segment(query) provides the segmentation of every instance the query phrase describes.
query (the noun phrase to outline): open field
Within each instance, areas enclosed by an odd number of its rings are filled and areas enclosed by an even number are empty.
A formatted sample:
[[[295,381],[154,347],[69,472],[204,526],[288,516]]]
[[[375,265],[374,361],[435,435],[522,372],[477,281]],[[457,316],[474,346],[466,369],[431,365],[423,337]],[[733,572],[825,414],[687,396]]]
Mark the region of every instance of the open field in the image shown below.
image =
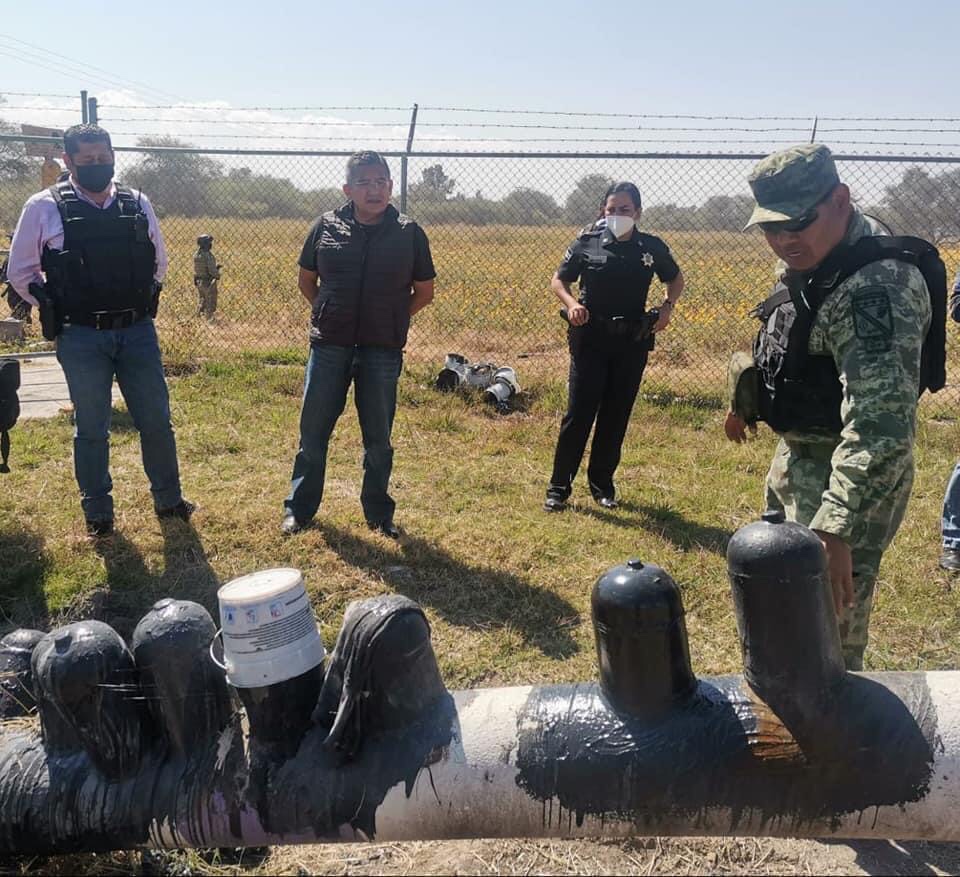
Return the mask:
[[[296,288],[297,259],[309,225],[299,220],[186,219],[174,216],[162,220],[171,260],[158,322],[168,362],[187,364],[246,351],[274,354],[287,361],[305,354],[308,308]],[[440,367],[446,352],[460,352],[473,361],[484,359],[515,366],[523,384],[538,384],[563,374],[567,366],[564,327],[548,282],[576,230],[562,227],[439,225],[428,229],[438,274],[436,302],[419,316],[411,331],[408,359]],[[658,231],[671,247],[685,274],[687,289],[670,327],[658,340],[659,353],[651,359],[646,378],[650,387],[688,397],[721,394],[729,355],[734,349],[748,349],[757,327],[747,312],[766,296],[773,281],[773,261],[759,233]],[[196,236],[203,231],[214,235],[216,256],[223,266],[218,316],[212,325],[197,317],[197,297],[192,280]],[[945,412],[960,399],[960,388],[955,386],[926,402],[932,412]],[[960,374],[960,346],[954,333],[950,333],[950,377],[956,383]],[[942,248],[951,279],[960,264],[960,246]],[[663,299],[656,282],[649,295],[651,307]]]
[[[3,477],[0,511],[0,631],[95,616],[113,623],[126,636],[155,598],[173,596],[198,600],[215,612],[217,586],[235,576],[272,565],[302,568],[328,645],[332,643],[349,600],[386,592],[403,592],[425,606],[444,680],[450,688],[593,679],[596,673],[589,604],[591,585],[604,570],[633,556],[661,564],[682,587],[694,670],[703,676],[740,671],[740,660],[723,557],[729,534],[761,512],[761,484],[774,443],[769,431],[742,448],[722,439],[719,408],[649,397],[638,403],[626,441],[618,482],[624,503],[619,511],[602,511],[591,502],[581,476],[570,512],[548,517],[540,508],[565,395],[562,381],[545,379],[526,395],[521,411],[498,417],[476,402],[432,391],[433,367],[412,361],[401,380],[401,397],[395,430],[396,466],[393,484],[403,536],[398,545],[367,531],[359,508],[360,442],[355,416],[349,406],[331,445],[327,494],[316,527],[290,540],[281,539],[278,526],[296,444],[302,366],[250,354],[176,369],[170,380],[185,491],[200,507],[190,525],[174,522],[161,527],[153,515],[135,433],[122,406],[115,417],[112,451],[118,534],[97,549],[85,540],[73,476],[69,418],[21,423],[13,433],[12,473]],[[730,841],[702,842],[424,844],[282,850],[240,865],[188,857],[193,867],[212,873],[297,873],[297,867],[336,873],[589,873],[593,872],[788,873],[805,870],[859,873],[861,853],[824,856],[824,844]],[[939,669],[960,667],[960,588],[937,566],[941,494],[960,447],[958,420],[924,416],[919,432],[917,477],[908,516],[882,567],[866,664],[870,669]],[[136,867],[130,855],[19,864],[24,870],[112,872]],[[953,871],[957,861],[941,847],[914,844],[914,855]]]

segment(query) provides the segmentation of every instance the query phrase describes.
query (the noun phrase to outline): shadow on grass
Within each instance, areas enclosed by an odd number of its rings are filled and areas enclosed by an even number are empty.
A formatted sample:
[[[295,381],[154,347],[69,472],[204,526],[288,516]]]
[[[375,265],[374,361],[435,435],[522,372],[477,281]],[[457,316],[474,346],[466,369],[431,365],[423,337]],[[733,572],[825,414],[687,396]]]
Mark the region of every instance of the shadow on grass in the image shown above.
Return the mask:
[[[327,543],[347,563],[383,579],[397,592],[434,609],[451,624],[476,630],[511,627],[527,642],[549,657],[557,659],[571,657],[580,648],[568,630],[573,619],[579,619],[578,610],[564,599],[513,574],[491,568],[463,563],[430,542],[402,532],[399,544],[405,564],[391,564],[392,557],[386,557],[376,544],[349,531],[326,524],[316,524]]]
[[[682,550],[702,548],[724,555],[733,531],[698,523],[688,519],[668,506],[641,504],[621,500],[618,510],[610,511],[582,504],[577,506],[580,513],[618,527],[633,529],[640,528],[656,532]]]
[[[164,564],[162,572],[150,570],[139,548],[119,531],[95,544],[95,551],[104,560],[107,576],[106,587],[87,596],[83,610],[98,620],[108,623],[125,638],[129,638],[137,624],[156,601],[165,597],[195,600],[211,611],[215,607],[218,582],[208,563],[199,537],[191,524],[177,520],[164,520],[161,524],[164,542]]]
[[[111,411],[110,430],[111,434],[116,433],[116,434],[137,433],[132,417],[127,409],[114,406]]]
[[[45,552],[43,539],[38,535],[20,528],[12,529],[0,529],[0,634],[18,627],[46,629],[48,622],[48,607],[44,587],[44,581],[50,562]]]

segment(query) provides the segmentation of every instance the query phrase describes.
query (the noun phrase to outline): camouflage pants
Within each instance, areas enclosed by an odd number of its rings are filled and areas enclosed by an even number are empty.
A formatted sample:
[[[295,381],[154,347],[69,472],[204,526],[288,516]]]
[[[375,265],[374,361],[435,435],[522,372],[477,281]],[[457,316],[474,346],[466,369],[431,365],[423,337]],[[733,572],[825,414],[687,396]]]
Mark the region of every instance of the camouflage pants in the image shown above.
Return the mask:
[[[878,483],[876,495],[865,495],[858,510],[857,520],[848,542],[851,548],[853,568],[854,606],[842,612],[838,620],[844,659],[848,670],[862,669],[874,592],[882,554],[892,540],[903,519],[913,480],[913,460],[899,482],[893,485]],[[785,510],[786,518],[808,526],[821,505],[822,494],[828,485],[832,469],[831,462],[834,446],[828,443],[806,443],[781,439],[771,464],[766,483],[766,499],[768,508]]]
[[[199,281],[197,285],[199,296],[199,313],[208,317],[212,317],[217,308],[218,286],[218,281],[214,279],[209,281]]]

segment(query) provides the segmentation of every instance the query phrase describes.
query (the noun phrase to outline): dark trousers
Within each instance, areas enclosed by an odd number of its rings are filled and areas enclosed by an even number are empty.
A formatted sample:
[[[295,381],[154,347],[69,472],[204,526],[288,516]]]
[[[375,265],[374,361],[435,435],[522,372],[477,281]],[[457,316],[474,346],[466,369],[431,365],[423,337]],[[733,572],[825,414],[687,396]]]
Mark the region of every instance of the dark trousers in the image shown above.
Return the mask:
[[[568,410],[562,419],[548,495],[563,500],[570,496],[572,483],[580,465],[591,429],[596,421],[587,472],[591,493],[596,498],[614,496],[613,476],[621,457],[621,448],[648,356],[648,340],[636,341],[628,337],[612,335],[602,328],[588,325],[570,329],[568,335],[570,355]]]
[[[352,380],[364,447],[361,501],[366,521],[377,524],[392,521],[395,504],[388,491],[393,459],[391,436],[396,406],[397,384],[402,365],[402,350],[374,347],[341,347],[330,345],[312,346],[308,361],[300,426],[300,447],[294,462],[290,493],[284,502],[285,510],[302,522],[310,521],[317,512],[323,495],[328,445],[336,423],[344,409],[348,389]]]

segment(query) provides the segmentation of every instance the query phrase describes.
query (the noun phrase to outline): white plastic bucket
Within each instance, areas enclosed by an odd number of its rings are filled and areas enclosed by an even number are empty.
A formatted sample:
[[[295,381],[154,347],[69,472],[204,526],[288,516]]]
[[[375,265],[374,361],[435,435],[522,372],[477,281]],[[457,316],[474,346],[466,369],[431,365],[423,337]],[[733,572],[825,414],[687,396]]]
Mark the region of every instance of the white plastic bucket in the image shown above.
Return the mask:
[[[246,688],[267,686],[293,678],[317,666],[324,659],[325,651],[313,611],[305,590],[303,577],[300,571],[292,568],[276,568],[245,575],[227,583],[218,590],[224,661],[227,682],[235,687]]]

